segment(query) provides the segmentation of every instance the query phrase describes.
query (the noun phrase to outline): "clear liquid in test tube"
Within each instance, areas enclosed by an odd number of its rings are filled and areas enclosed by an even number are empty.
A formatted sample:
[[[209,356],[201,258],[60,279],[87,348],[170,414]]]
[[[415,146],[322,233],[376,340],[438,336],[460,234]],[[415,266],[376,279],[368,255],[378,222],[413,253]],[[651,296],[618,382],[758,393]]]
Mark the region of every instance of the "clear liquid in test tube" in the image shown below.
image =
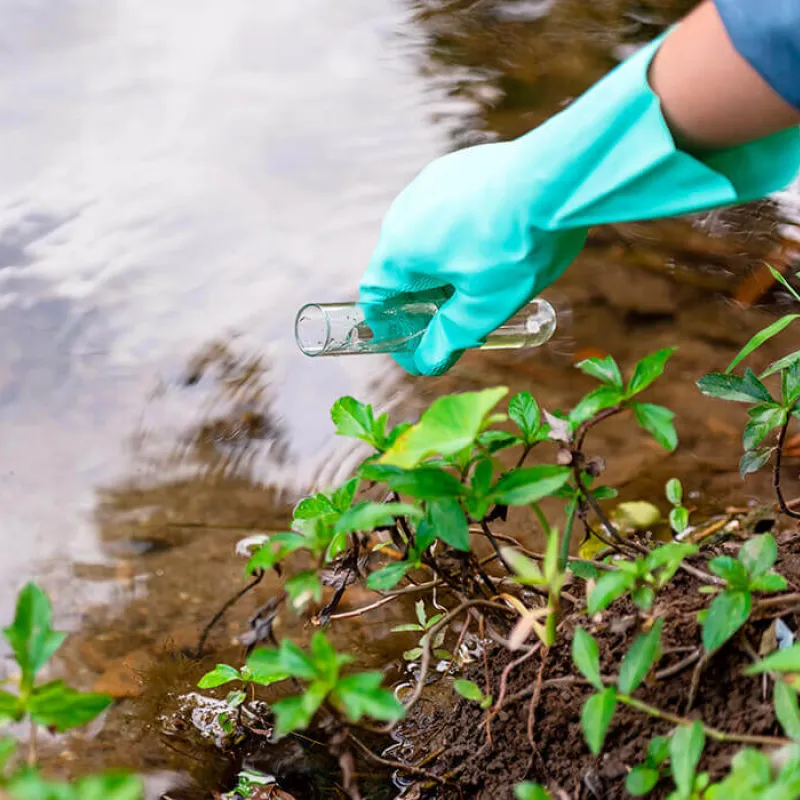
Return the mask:
[[[295,339],[301,351],[309,357],[389,353],[413,353],[428,324],[438,309],[437,303],[425,301],[406,301],[402,303],[368,306],[358,303],[311,303],[300,308],[295,321]],[[551,304],[542,298],[535,298],[504,324],[490,334],[479,349],[515,349],[539,347],[547,342],[555,332],[557,324],[556,312]]]

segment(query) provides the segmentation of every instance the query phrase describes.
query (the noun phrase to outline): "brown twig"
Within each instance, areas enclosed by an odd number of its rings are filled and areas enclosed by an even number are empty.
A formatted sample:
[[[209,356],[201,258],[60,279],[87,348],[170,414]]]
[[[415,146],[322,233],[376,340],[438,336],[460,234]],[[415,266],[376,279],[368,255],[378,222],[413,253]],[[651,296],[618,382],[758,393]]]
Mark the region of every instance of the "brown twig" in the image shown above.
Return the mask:
[[[793,519],[800,519],[800,512],[796,512],[791,509],[785,499],[781,487],[781,475],[782,453],[791,417],[787,414],[787,419],[781,427],[778,438],[775,460],[773,471],[773,485],[781,512]]]
[[[231,608],[241,599],[261,582],[265,574],[265,570],[259,570],[253,580],[233,596],[227,600],[204,628],[199,639],[194,658],[199,659],[204,655],[204,651],[207,640],[211,632],[227,611]]]
[[[513,571],[505,558],[502,554],[498,543],[485,518],[479,522],[480,523],[483,533],[489,541],[494,549],[498,559],[506,570],[508,574],[513,574]]]
[[[381,607],[391,602],[401,595],[423,591],[433,588],[442,582],[437,579],[426,583],[415,585],[394,591],[374,602],[365,606],[350,611],[333,614],[329,617],[329,620],[336,620],[356,617]]]
[[[534,736],[534,724],[536,711],[538,707],[541,696],[542,688],[543,675],[550,649],[545,646],[537,676],[532,699],[529,708],[526,730],[528,739],[532,749],[535,753],[536,747]]]
[[[390,760],[377,755],[351,732],[349,732],[348,736],[350,740],[363,755],[369,760],[380,765],[403,771],[412,774],[418,775],[428,780],[434,781],[438,784],[447,783],[446,779],[436,775],[420,767],[402,762]]]

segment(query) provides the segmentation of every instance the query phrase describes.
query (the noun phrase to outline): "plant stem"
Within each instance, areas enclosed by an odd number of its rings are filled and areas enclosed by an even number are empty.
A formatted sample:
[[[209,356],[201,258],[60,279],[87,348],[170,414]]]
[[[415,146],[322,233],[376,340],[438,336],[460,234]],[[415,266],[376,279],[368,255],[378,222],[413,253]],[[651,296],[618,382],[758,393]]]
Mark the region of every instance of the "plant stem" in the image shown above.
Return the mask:
[[[791,510],[787,504],[780,486],[781,480],[781,475],[782,453],[791,417],[787,413],[787,418],[780,430],[778,438],[773,474],[773,485],[781,512],[793,519],[800,519],[800,513]]]
[[[708,737],[722,743],[735,743],[765,746],[782,746],[791,743],[790,740],[778,737],[730,733],[703,724],[703,730]],[[618,694],[617,699],[622,703],[652,717],[664,720],[673,724],[686,727],[691,726],[697,721],[669,713],[627,695]]]
[[[593,417],[581,424],[578,428],[575,434],[575,450],[579,452],[582,451],[585,438],[590,429],[601,422],[622,412],[625,408],[622,404],[612,408],[606,409],[600,412]]]
[[[30,767],[32,767],[36,765],[38,755],[37,751],[38,733],[38,727],[35,721],[31,717],[30,722],[30,730],[28,746],[27,762]]]
[[[487,537],[496,553],[498,559],[506,570],[508,574],[514,574],[510,566],[502,554],[499,545],[490,528],[485,518],[479,522],[486,537]]]

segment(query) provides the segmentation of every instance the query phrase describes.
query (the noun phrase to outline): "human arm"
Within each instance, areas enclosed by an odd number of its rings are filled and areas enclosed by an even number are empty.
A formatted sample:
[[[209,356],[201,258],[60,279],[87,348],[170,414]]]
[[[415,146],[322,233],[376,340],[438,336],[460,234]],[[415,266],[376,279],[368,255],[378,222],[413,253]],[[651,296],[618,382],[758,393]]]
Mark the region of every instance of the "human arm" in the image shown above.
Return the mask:
[[[753,0],[723,0],[722,5],[730,19],[731,31],[726,28],[725,21],[714,1],[706,0],[686,17],[666,39],[653,59],[650,74],[651,86],[660,99],[664,115],[679,144],[689,150],[715,149],[749,142],[800,123],[800,111],[779,93],[736,48],[732,35],[749,25],[757,25],[756,15],[770,15],[769,3],[756,4]],[[789,19],[780,17],[776,23],[787,27],[785,35],[790,36],[792,24],[800,56],[800,1],[773,3],[786,6]],[[762,46],[744,47],[759,65],[769,44],[766,40]],[[794,66],[795,83],[800,84],[800,60]],[[760,35],[762,40],[771,32],[765,27]],[[768,66],[765,70],[768,78],[773,74]],[[784,80],[776,80],[783,89]],[[791,82],[785,81],[788,92]]]

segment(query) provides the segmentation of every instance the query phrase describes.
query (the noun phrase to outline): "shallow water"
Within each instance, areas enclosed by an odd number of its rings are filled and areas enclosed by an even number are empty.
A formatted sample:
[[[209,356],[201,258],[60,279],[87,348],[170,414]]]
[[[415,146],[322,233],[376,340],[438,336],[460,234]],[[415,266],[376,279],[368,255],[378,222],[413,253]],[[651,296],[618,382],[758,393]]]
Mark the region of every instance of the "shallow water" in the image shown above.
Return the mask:
[[[768,484],[757,477],[743,488],[735,474],[740,411],[697,399],[691,379],[726,365],[731,353],[786,300],[769,287],[748,311],[732,303],[747,276],[766,260],[777,264],[800,238],[800,194],[796,191],[751,208],[690,219],[594,231],[584,255],[555,288],[568,328],[551,349],[533,354],[469,354],[448,377],[407,381],[386,356],[311,360],[295,349],[290,329],[294,313],[303,302],[351,299],[389,201],[429,159],[455,146],[519,135],[550,115],[691,4],[546,2],[352,0],[346,3],[112,2],[0,0],[0,299],[0,607],[8,617],[14,592],[31,575],[52,591],[63,624],[79,631],[64,656],[69,670],[87,686],[132,652],[146,663],[168,639],[186,644],[242,577],[234,542],[252,530],[281,527],[291,498],[306,487],[347,473],[349,446],[334,440],[326,409],[345,392],[410,416],[438,393],[496,382],[533,390],[547,406],[567,405],[589,386],[571,371],[572,354],[594,348],[614,353],[625,366],[656,347],[680,344],[669,381],[653,394],[678,412],[683,448],[669,459],[623,426],[598,435],[597,448],[609,461],[609,480],[634,497],[660,493],[665,478],[678,473],[703,502],[717,505],[764,495]],[[105,740],[68,758],[118,762],[122,729],[138,740],[137,720],[154,723],[162,695],[125,702]],[[398,650],[381,613],[342,634],[375,663]],[[166,752],[155,735],[146,753],[131,750],[133,765],[152,770],[187,764]],[[220,647],[236,632],[255,600],[228,621]],[[790,330],[762,358],[798,348]],[[188,687],[198,668],[164,665],[166,686],[183,668]]]

